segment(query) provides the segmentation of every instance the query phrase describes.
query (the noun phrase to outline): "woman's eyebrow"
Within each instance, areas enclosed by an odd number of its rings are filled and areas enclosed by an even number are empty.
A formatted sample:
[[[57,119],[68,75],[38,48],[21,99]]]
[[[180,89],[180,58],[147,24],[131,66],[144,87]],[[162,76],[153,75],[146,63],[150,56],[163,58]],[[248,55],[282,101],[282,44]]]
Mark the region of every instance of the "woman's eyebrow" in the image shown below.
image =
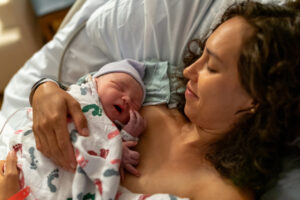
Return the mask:
[[[221,63],[223,64],[223,62],[221,58],[216,54],[206,47],[206,50],[209,55],[215,58]]]

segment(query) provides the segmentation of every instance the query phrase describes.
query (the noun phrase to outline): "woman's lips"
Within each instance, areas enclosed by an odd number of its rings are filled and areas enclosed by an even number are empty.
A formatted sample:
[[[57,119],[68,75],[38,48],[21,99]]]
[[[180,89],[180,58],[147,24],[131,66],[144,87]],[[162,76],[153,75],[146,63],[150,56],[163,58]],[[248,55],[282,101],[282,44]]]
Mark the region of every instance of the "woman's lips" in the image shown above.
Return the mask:
[[[188,97],[197,98],[198,100],[198,96],[191,90],[189,85],[187,85],[185,92],[186,99]]]

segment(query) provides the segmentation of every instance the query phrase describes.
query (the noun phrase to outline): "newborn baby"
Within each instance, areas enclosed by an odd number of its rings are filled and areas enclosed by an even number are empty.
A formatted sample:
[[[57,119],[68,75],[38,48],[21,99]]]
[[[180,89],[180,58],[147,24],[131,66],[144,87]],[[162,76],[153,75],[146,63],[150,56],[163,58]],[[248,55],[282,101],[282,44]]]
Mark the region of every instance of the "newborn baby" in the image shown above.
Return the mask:
[[[32,113],[30,108],[27,112],[28,123],[25,127],[16,131],[9,140],[8,148],[13,149],[17,152],[18,160],[18,165],[21,174],[20,179],[21,188],[29,186],[32,192],[27,199],[72,199],[92,197],[95,199],[115,199],[112,195],[118,192],[120,180],[120,174],[119,169],[123,170],[123,167],[131,173],[138,176],[139,174],[135,167],[138,163],[139,159],[139,154],[129,148],[137,144],[137,138],[143,131],[146,125],[145,121],[138,112],[145,98],[145,88],[142,79],[144,75],[144,65],[134,60],[123,60],[105,65],[97,72],[93,76],[87,75],[81,83],[71,85],[67,91],[80,103],[83,112],[87,118],[90,135],[85,137],[79,135],[71,119],[69,120],[68,125],[71,140],[73,144],[77,163],[77,168],[75,173],[66,171],[56,165],[49,159],[39,152],[36,148],[34,136],[32,132]]]

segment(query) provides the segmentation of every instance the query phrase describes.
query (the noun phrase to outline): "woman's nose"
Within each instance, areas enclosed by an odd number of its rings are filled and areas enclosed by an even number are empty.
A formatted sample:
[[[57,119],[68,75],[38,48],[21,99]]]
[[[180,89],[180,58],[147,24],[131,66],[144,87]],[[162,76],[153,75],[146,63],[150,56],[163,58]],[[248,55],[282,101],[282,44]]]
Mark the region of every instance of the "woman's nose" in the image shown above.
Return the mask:
[[[196,69],[194,68],[196,68],[194,64],[191,65],[184,69],[183,73],[184,77],[192,81],[195,81],[196,82],[198,77],[198,73]]]

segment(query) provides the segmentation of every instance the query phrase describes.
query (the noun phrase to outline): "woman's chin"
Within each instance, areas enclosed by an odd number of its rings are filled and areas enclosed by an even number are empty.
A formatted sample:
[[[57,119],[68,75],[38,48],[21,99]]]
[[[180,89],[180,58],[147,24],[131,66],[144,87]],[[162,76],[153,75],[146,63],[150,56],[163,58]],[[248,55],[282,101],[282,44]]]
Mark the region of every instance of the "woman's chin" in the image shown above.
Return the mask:
[[[192,120],[190,119],[191,113],[189,107],[188,108],[187,104],[185,104],[184,109],[184,113],[189,120]]]

